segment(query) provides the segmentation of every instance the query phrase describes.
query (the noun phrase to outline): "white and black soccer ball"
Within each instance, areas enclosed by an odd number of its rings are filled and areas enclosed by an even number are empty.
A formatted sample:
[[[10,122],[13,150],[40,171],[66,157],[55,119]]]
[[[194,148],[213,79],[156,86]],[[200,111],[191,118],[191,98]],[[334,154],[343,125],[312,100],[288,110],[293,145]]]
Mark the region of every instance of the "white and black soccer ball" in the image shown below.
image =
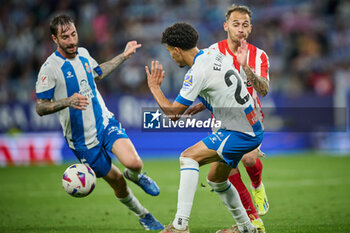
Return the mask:
[[[84,197],[88,195],[94,190],[96,183],[96,176],[94,172],[88,165],[84,164],[73,164],[67,168],[63,174],[62,181],[63,188],[64,188],[67,193],[75,197]]]

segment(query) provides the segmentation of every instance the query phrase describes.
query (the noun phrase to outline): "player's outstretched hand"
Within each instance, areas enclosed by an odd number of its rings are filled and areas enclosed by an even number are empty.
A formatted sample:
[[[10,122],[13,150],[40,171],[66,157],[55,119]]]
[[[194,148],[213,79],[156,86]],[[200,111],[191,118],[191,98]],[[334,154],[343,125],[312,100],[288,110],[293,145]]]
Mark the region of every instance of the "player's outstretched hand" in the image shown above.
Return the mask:
[[[126,46],[124,52],[123,52],[126,59],[130,58],[135,52],[136,54],[136,49],[141,47],[142,45],[137,43],[137,41],[129,41]]]
[[[149,70],[148,66],[145,66],[146,73],[147,75],[147,79],[148,85],[150,89],[155,88],[159,88],[163,80],[165,75],[165,71],[163,71],[163,68],[161,64],[160,65],[158,61],[152,61],[151,70]]]
[[[193,115],[197,114],[197,113],[205,110],[206,108],[203,103],[199,103],[195,105],[187,110],[184,114],[185,115],[193,116]]]
[[[237,60],[239,64],[243,67],[247,65],[247,61],[248,47],[247,41],[243,39],[240,40],[240,45],[237,50]]]
[[[88,99],[87,97],[77,93],[75,93],[70,97],[68,99],[68,103],[69,107],[76,109],[82,110],[86,110],[86,108],[89,103],[88,104]]]

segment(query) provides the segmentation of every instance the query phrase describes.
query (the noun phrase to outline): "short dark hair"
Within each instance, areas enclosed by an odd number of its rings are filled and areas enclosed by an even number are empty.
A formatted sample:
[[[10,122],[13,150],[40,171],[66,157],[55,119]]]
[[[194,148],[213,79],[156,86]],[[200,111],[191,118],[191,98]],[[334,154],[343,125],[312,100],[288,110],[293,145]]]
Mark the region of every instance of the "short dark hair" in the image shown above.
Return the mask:
[[[63,14],[62,14],[54,17],[50,22],[50,28],[51,34],[52,34],[57,37],[58,31],[58,27],[61,26],[69,26],[70,24],[74,24],[74,22],[70,16]],[[61,31],[64,32],[65,32],[65,30]]]
[[[193,48],[196,47],[198,39],[199,38],[198,33],[192,25],[182,22],[184,23],[176,23],[171,26],[166,28],[162,35],[162,39],[161,42],[173,47],[178,47],[184,50],[188,50]]]
[[[240,13],[247,14],[248,14],[248,15],[250,19],[251,22],[252,13],[250,9],[246,6],[242,5],[237,5],[233,4],[232,6],[228,8],[225,17],[226,15],[226,22],[229,19],[232,12],[236,12],[236,11]]]

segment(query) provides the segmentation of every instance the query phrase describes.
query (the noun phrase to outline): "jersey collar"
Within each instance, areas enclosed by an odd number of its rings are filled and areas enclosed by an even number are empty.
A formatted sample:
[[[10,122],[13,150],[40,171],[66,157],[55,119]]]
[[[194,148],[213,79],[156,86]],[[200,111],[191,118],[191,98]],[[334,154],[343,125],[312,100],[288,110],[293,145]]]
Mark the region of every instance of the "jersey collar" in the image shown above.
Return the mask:
[[[195,56],[193,62],[193,64],[195,64],[196,58],[205,52],[202,50],[200,50]]]
[[[66,58],[62,56],[64,55],[61,55],[56,49],[55,54],[55,55],[63,59],[64,61]]]
[[[55,55],[63,59],[64,60],[66,60],[66,58],[56,50],[55,53]],[[77,50],[77,56],[79,54]]]

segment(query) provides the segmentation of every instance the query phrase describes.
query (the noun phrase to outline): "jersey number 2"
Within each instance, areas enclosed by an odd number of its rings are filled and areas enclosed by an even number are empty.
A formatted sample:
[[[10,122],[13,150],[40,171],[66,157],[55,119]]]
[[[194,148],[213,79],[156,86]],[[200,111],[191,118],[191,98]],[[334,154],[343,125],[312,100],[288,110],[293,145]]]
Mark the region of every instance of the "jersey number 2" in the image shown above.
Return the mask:
[[[245,96],[242,99],[241,94],[242,86],[242,82],[240,78],[236,76],[235,72],[232,70],[230,70],[226,72],[225,77],[225,82],[228,87],[229,87],[233,84],[231,80],[230,79],[231,76],[234,76],[237,80],[237,87],[235,93],[235,98],[238,103],[242,105],[246,103],[249,99],[250,98],[250,94],[249,93]]]

